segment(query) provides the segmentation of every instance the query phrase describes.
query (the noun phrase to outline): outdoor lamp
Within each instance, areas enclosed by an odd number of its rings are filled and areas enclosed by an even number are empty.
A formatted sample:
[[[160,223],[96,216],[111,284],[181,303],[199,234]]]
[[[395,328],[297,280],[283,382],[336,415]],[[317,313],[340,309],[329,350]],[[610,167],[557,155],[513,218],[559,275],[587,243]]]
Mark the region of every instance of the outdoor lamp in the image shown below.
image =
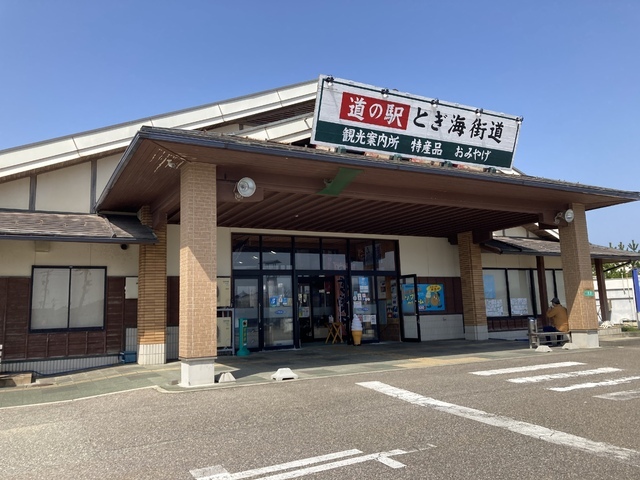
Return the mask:
[[[562,211],[557,213],[554,221],[558,226],[563,219],[567,224],[572,222],[574,219],[574,213],[572,209],[567,209],[566,211],[562,212]]]
[[[389,89],[387,88],[383,88],[381,91],[382,96],[385,98],[387,98],[389,93]]]
[[[249,177],[243,177],[235,184],[234,191],[236,199],[239,200],[250,197],[255,193],[256,189],[256,185],[253,179]]]

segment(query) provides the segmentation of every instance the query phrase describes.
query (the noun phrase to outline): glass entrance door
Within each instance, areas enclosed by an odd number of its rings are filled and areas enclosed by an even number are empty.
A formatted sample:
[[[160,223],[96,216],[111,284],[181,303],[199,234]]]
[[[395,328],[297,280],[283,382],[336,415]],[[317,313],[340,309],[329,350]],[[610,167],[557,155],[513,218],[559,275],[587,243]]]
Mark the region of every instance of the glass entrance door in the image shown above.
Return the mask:
[[[261,336],[260,305],[261,297],[259,294],[259,277],[252,277],[250,278],[236,278],[234,282],[234,295],[236,343],[235,348],[239,349],[238,328],[238,322],[242,319],[247,319],[247,348],[255,350],[259,349],[262,343],[260,338]]]
[[[293,303],[292,280],[291,275],[267,275],[263,276],[264,306],[264,348],[285,347],[292,347],[294,344],[293,327]]]
[[[378,329],[379,325],[375,290],[374,277],[366,275],[353,275],[351,279],[351,290],[353,310],[354,315],[358,315],[362,324],[362,342],[378,341]]]
[[[301,342],[309,342],[321,340],[325,341],[329,332],[328,325],[332,320],[337,321],[335,310],[335,292],[334,277],[314,276],[299,276],[298,281],[297,306],[298,319],[300,331],[300,338]]]
[[[402,341],[421,341],[418,304],[417,279],[416,275],[405,275],[400,278],[400,284],[402,300],[401,308],[402,316]]]

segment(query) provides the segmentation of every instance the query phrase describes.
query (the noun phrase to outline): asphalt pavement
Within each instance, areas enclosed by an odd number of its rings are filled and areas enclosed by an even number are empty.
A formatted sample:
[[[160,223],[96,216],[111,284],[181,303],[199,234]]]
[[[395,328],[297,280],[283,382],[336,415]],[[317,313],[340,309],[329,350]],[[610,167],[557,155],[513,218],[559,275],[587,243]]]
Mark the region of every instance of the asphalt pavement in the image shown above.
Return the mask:
[[[271,377],[280,369],[289,369],[298,377],[294,381],[317,378],[348,375],[489,361],[505,358],[530,357],[540,355],[569,355],[582,350],[570,350],[552,346],[551,352],[543,353],[530,348],[527,341],[490,340],[486,341],[448,340],[418,343],[386,342],[357,346],[342,344],[326,345],[322,343],[306,345],[299,349],[258,352],[245,357],[231,356],[219,356],[216,362],[216,384],[203,387],[184,387],[180,385],[180,362],[149,366],[130,363],[54,376],[40,377],[28,385],[0,388],[0,408],[15,407],[56,402],[63,402],[139,389],[154,388],[160,391],[176,393],[198,389],[238,388],[277,381]],[[601,348],[613,348],[632,343],[640,343],[640,337],[608,336],[600,338]],[[220,381],[223,373],[229,373],[224,380]]]

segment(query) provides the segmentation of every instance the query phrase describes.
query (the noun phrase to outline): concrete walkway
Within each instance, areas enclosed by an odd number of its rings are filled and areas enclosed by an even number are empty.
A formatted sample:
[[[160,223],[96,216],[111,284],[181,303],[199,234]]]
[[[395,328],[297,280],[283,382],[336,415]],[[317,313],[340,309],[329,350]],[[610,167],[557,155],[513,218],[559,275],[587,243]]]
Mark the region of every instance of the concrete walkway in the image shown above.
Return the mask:
[[[218,357],[216,364],[216,383],[222,373],[231,372],[236,382],[217,383],[202,389],[233,388],[261,383],[273,383],[271,376],[280,368],[289,368],[298,376],[298,380],[345,375],[488,361],[504,358],[531,357],[542,355],[530,349],[526,341],[510,341],[500,340],[478,341],[450,340],[444,341],[413,343],[390,342],[375,344],[366,344],[356,347],[344,344],[329,345],[321,344],[312,344],[299,349],[251,353],[248,357],[226,356]],[[164,392],[180,392],[195,389],[180,387],[180,362],[156,366],[146,366],[135,364],[123,364],[58,376],[41,377],[29,385],[0,388],[0,408],[13,407],[63,401],[71,401],[94,396],[145,388],[155,388]],[[628,340],[640,343],[640,339],[627,339],[616,337],[601,341],[602,345],[611,345]],[[571,354],[569,350],[553,347],[552,352],[559,354]]]

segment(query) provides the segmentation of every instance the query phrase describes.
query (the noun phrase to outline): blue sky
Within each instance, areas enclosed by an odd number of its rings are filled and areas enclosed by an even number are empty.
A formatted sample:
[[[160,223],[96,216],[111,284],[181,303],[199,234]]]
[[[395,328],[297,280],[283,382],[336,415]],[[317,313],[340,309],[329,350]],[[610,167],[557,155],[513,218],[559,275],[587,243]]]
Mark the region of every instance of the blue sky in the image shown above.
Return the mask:
[[[98,2],[82,0],[0,0],[0,150],[310,80],[325,74],[377,86],[524,117],[513,166],[531,175],[629,191],[640,191],[640,159],[635,147],[639,123],[635,115],[640,109],[640,3],[636,0],[511,0],[446,2],[441,0],[350,1],[246,0],[241,2],[142,0],[113,0]],[[640,202],[589,212],[589,240],[602,245],[640,241]]]

